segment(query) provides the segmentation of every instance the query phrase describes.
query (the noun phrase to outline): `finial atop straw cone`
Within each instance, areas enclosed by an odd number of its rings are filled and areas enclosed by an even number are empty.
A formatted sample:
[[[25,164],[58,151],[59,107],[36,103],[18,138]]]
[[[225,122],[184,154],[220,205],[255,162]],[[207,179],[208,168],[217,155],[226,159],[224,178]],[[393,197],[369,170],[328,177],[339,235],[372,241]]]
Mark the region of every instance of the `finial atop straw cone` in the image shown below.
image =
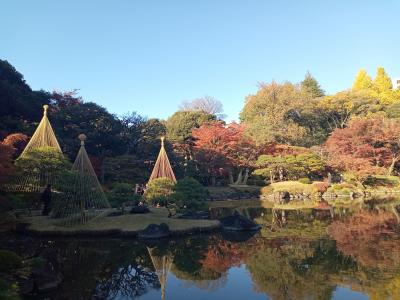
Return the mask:
[[[86,138],[87,138],[85,134],[80,134],[78,137],[81,142],[81,146],[84,146]]]
[[[161,146],[164,147],[164,143],[165,137],[163,136],[161,136]]]
[[[47,116],[47,112],[49,107],[49,105],[43,105],[44,113],[43,112],[44,116]]]

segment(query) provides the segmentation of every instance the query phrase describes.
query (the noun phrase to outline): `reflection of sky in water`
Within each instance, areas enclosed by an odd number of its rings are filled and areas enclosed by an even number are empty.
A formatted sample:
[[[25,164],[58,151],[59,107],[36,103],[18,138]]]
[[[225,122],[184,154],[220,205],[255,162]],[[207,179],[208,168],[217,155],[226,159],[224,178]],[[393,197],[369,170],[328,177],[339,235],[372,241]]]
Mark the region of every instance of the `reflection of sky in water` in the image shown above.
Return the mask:
[[[369,299],[368,296],[356,291],[354,291],[346,287],[337,287],[334,293],[332,300],[367,300]]]
[[[210,284],[211,288],[207,288],[207,283],[201,288],[194,285],[183,282],[171,274],[169,273],[166,294],[166,300],[188,299],[191,300],[221,300],[219,299],[239,300],[248,299],[246,300],[271,299],[271,298],[262,293],[256,292],[250,275],[243,264],[241,267],[234,267],[229,270],[227,277],[222,286],[216,287]],[[335,290],[331,299],[334,300],[365,300],[369,299],[368,296],[360,292],[351,290],[350,288],[338,286]],[[136,299],[145,300],[150,300],[161,299],[161,291],[152,289],[146,294]],[[131,299],[124,297],[119,297],[116,299],[120,300]]]
[[[334,219],[329,213],[307,210],[286,212],[284,216],[278,211],[274,215],[271,209],[253,208],[247,210],[247,215],[263,226],[262,230],[254,234],[244,233],[217,233],[209,235],[194,235],[163,241],[146,242],[127,239],[57,240],[41,243],[37,250],[52,248],[63,257],[63,268],[64,282],[55,293],[61,299],[115,299],[121,300],[130,299],[153,300],[162,299],[158,273],[168,270],[165,300],[204,300],[225,299],[251,300],[266,299],[283,300],[324,299],[343,300],[384,299],[400,299],[400,234],[396,212],[398,207],[381,205],[378,209],[367,207],[353,209],[336,210]],[[75,272],[78,267],[85,276],[78,276]],[[224,210],[215,213],[224,214],[228,211]]]
[[[178,279],[171,273],[168,278],[166,293],[166,300],[188,299],[189,300],[215,300],[219,299],[240,300],[246,299],[256,300],[261,299],[263,300],[271,298],[265,296],[265,294],[256,292],[250,275],[243,264],[241,267],[234,267],[229,270],[226,279],[216,285],[212,282],[204,283],[199,283],[200,287],[197,286]],[[152,290],[138,299],[143,300],[161,299],[161,291]]]

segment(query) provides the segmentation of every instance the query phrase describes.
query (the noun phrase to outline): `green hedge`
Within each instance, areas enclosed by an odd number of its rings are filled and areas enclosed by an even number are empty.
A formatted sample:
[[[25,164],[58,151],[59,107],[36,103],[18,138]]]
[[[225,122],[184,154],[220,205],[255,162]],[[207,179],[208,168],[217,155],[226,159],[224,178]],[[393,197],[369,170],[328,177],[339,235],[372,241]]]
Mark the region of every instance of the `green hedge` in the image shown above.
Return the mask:
[[[208,192],[199,182],[194,179],[189,177],[185,177],[184,179],[178,181],[174,188],[174,192],[172,196],[173,201],[180,207],[185,207],[191,210],[202,210],[207,208],[206,200],[208,196]]]
[[[141,196],[134,193],[134,188],[132,184],[126,183],[115,183],[112,187],[111,191],[107,193],[107,197],[111,206],[114,207],[120,207],[123,203],[128,202],[132,202],[133,206],[139,203],[142,197]]]
[[[171,179],[164,177],[160,177],[162,178],[157,178],[148,183],[144,196],[144,199],[151,204],[156,204],[165,205],[172,200],[171,194],[172,195],[175,183]]]

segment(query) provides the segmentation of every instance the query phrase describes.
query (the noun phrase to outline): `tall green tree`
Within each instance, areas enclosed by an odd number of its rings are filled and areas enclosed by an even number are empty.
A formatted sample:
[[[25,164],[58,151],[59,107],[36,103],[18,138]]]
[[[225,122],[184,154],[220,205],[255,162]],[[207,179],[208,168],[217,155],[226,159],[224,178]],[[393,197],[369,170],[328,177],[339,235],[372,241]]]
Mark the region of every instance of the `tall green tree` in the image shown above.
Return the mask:
[[[321,112],[324,116],[331,132],[338,128],[345,128],[353,116],[365,116],[382,111],[383,107],[380,103],[378,96],[373,96],[369,91],[365,90],[355,91],[350,90],[348,91],[343,91],[331,96],[324,97],[319,104],[319,108],[321,108]]]
[[[316,79],[314,78],[310,72],[307,72],[304,79],[301,83],[301,88],[304,92],[308,93],[314,98],[321,97],[325,95],[325,94],[324,90],[320,87],[320,85]]]
[[[175,112],[172,116],[167,119],[166,123],[167,139],[170,141],[177,143],[184,143],[191,139],[193,129],[200,127],[203,123],[215,121],[216,119],[215,115],[207,113],[203,111],[191,111],[179,111]]]
[[[0,139],[10,133],[21,132],[32,134],[43,113],[43,105],[50,103],[50,94],[44,91],[33,91],[25,81],[22,74],[17,71],[10,63],[5,60],[0,60]]]
[[[273,82],[269,84],[262,84],[256,94],[248,96],[244,107],[240,114],[241,121],[245,123],[247,132],[257,144],[274,143],[299,144],[307,132],[307,129],[294,121],[290,116],[289,112],[295,113],[302,104],[310,98],[309,94],[302,91],[300,87],[289,82],[281,84]]]
[[[86,147],[89,155],[103,158],[108,155],[115,155],[122,154],[125,149],[121,136],[122,125],[118,119],[104,108],[92,102],[88,102],[66,107],[50,117],[58,139],[63,151],[73,160],[79,148],[79,142],[77,138],[79,134],[84,133],[87,137]]]
[[[137,153],[142,151],[139,149],[142,139],[142,130],[146,129],[147,119],[135,112],[131,112],[133,113],[128,113],[122,116],[120,119],[122,126],[121,136],[126,146],[125,153],[126,155]]]
[[[146,121],[143,125],[141,131],[140,143],[138,147],[138,153],[137,153],[139,157],[156,157],[160,149],[160,140],[161,136],[166,136],[166,128],[164,123],[158,119],[154,118]],[[166,141],[166,148],[169,153],[171,146],[169,142],[170,141]]]

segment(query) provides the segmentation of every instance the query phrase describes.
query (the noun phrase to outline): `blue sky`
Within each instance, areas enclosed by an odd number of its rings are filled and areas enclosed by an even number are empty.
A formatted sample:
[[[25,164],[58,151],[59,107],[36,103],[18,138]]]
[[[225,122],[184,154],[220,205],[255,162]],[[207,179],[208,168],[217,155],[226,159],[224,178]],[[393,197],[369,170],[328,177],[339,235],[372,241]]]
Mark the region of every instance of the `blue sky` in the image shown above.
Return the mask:
[[[101,104],[113,113],[122,114],[131,110],[149,117],[166,118],[177,110],[181,101],[209,95],[219,99],[223,104],[228,121],[237,118],[247,95],[255,92],[259,82],[280,81],[301,81],[308,69],[316,78],[327,92],[333,93],[351,86],[354,76],[361,67],[373,75],[377,66],[384,66],[390,76],[400,77],[400,1],[395,0],[375,1],[316,1],[283,1],[187,0],[175,1],[93,0],[89,1],[1,0],[0,5],[0,58],[7,60],[19,70],[33,89],[58,90],[78,89],[85,100]]]

